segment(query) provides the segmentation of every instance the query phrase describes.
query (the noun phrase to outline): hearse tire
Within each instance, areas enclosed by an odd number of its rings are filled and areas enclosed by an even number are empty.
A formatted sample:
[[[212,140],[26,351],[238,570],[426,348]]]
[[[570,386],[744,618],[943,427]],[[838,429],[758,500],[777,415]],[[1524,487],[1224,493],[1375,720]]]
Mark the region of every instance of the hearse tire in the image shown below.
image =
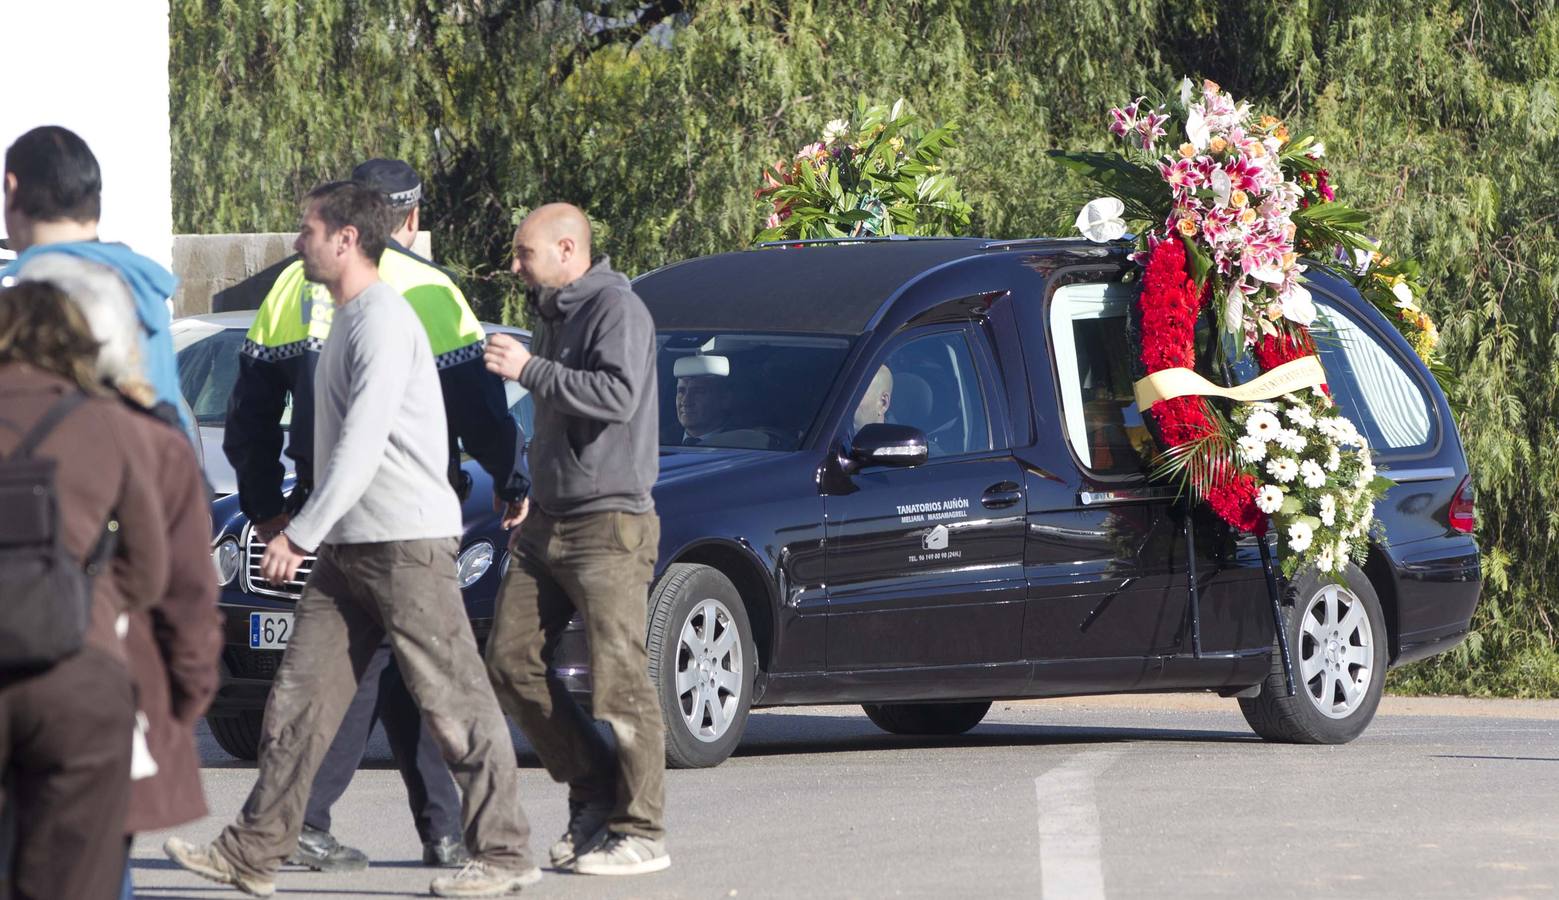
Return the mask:
[[[1288,743],[1335,744],[1350,742],[1362,733],[1375,715],[1382,695],[1387,666],[1388,636],[1378,595],[1362,571],[1350,563],[1340,585],[1325,581],[1314,571],[1303,573],[1291,584],[1283,610],[1294,670],[1295,695],[1287,698],[1281,655],[1274,641],[1272,664],[1258,697],[1238,699],[1241,710],[1252,729],[1265,740]]]
[[[992,702],[863,704],[862,708],[873,723],[886,732],[899,735],[948,736],[963,734],[980,723],[990,708]]]
[[[240,712],[233,716],[208,717],[207,722],[213,737],[221,748],[230,755],[245,761],[257,761],[263,716],[263,711],[250,710]]]
[[[647,645],[650,675],[660,701],[666,730],[666,765],[671,769],[715,767],[729,757],[741,740],[751,704],[758,660],[751,625],[741,598],[731,581],[721,571],[704,565],[677,563],[670,566],[651,590]]]

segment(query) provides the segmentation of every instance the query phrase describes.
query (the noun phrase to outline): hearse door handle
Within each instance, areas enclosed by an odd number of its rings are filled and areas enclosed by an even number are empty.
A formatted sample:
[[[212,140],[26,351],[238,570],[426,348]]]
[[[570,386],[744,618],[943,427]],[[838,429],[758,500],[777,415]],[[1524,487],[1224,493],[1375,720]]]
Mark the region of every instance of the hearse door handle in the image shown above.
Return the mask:
[[[1001,482],[987,488],[981,499],[982,505],[989,509],[998,509],[1011,506],[1022,500],[1023,495],[1018,484],[1011,482]]]

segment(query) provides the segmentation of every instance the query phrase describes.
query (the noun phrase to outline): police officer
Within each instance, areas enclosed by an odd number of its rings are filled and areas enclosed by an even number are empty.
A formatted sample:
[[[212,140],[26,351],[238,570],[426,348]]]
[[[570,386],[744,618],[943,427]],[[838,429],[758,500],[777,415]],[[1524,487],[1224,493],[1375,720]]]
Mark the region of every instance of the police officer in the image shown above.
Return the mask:
[[[255,280],[273,277],[241,351],[239,375],[228,408],[223,448],[237,475],[241,507],[263,542],[278,533],[307,498],[313,479],[313,374],[318,355],[329,332],[334,305],[324,288],[305,280],[301,259],[256,275]],[[486,336],[460,290],[445,271],[407,249],[420,228],[421,181],[407,162],[374,158],[355,168],[352,178],[384,192],[399,223],[380,261],[381,278],[409,301],[428,334],[439,371],[449,428],[450,482],[463,501],[471,488],[460,466],[461,448],[490,473],[499,499],[518,503],[530,487],[518,464],[517,449],[524,445],[508,409],[501,379],[484,370],[482,354]],[[356,871],[368,866],[366,854],[338,842],[330,833],[330,807],[344,792],[360,762],[375,719],[381,721],[404,781],[427,865],[458,866],[469,858],[461,841],[461,803],[451,776],[402,679],[387,642],[364,671],[357,693],[314,781],[297,852],[291,861],[322,871]],[[289,393],[294,403],[286,452],[295,462],[296,483],[289,495],[283,495],[283,417]],[[233,293],[257,293],[263,285],[242,283]]]

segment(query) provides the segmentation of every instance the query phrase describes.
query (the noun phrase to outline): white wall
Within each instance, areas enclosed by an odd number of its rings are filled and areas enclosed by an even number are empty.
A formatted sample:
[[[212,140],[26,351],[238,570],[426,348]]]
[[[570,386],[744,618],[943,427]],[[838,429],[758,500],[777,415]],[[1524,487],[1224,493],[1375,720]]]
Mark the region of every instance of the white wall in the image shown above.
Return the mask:
[[[41,124],[62,125],[83,136],[102,167],[104,186],[100,236],[105,240],[122,242],[170,267],[172,260],[171,158],[168,96],[169,0],[0,0],[0,51],[4,58],[5,88],[0,95],[0,148],[7,147],[21,134]]]

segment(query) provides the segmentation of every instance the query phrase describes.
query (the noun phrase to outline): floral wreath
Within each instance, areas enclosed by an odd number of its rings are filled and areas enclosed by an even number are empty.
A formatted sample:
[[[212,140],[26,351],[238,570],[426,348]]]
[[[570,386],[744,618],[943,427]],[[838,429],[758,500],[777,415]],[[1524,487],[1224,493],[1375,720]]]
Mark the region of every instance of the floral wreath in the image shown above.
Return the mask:
[[[1176,96],[1151,105],[1145,97],[1111,110],[1109,130],[1124,142],[1124,152],[1051,154],[1096,182],[1109,194],[1084,206],[1076,225],[1090,239],[1103,242],[1123,238],[1129,221],[1146,224],[1132,258],[1144,267],[1141,293],[1131,312],[1129,332],[1135,337],[1136,401],[1161,450],[1155,474],[1170,476],[1232,527],[1261,535],[1275,525],[1285,576],[1312,566],[1325,577],[1339,578],[1349,563],[1366,559],[1374,503],[1392,482],[1377,474],[1365,439],[1331,399],[1310,329],[1318,313],[1303,280],[1308,267],[1324,267],[1347,277],[1400,328],[1418,353],[1431,364],[1438,331],[1418,305],[1417,264],[1381,256],[1378,244],[1366,236],[1367,217],[1337,201],[1320,142],[1310,137],[1292,140],[1284,123],[1272,116],[1257,117],[1209,80],[1198,88],[1185,78]],[[1219,335],[1218,350],[1201,362],[1223,378],[1221,387],[1197,373],[1196,326],[1209,314]],[[1252,354],[1263,375],[1234,387],[1231,359]],[[1177,146],[1166,142],[1168,126],[1186,136]],[[1236,400],[1226,414],[1212,396]]]

